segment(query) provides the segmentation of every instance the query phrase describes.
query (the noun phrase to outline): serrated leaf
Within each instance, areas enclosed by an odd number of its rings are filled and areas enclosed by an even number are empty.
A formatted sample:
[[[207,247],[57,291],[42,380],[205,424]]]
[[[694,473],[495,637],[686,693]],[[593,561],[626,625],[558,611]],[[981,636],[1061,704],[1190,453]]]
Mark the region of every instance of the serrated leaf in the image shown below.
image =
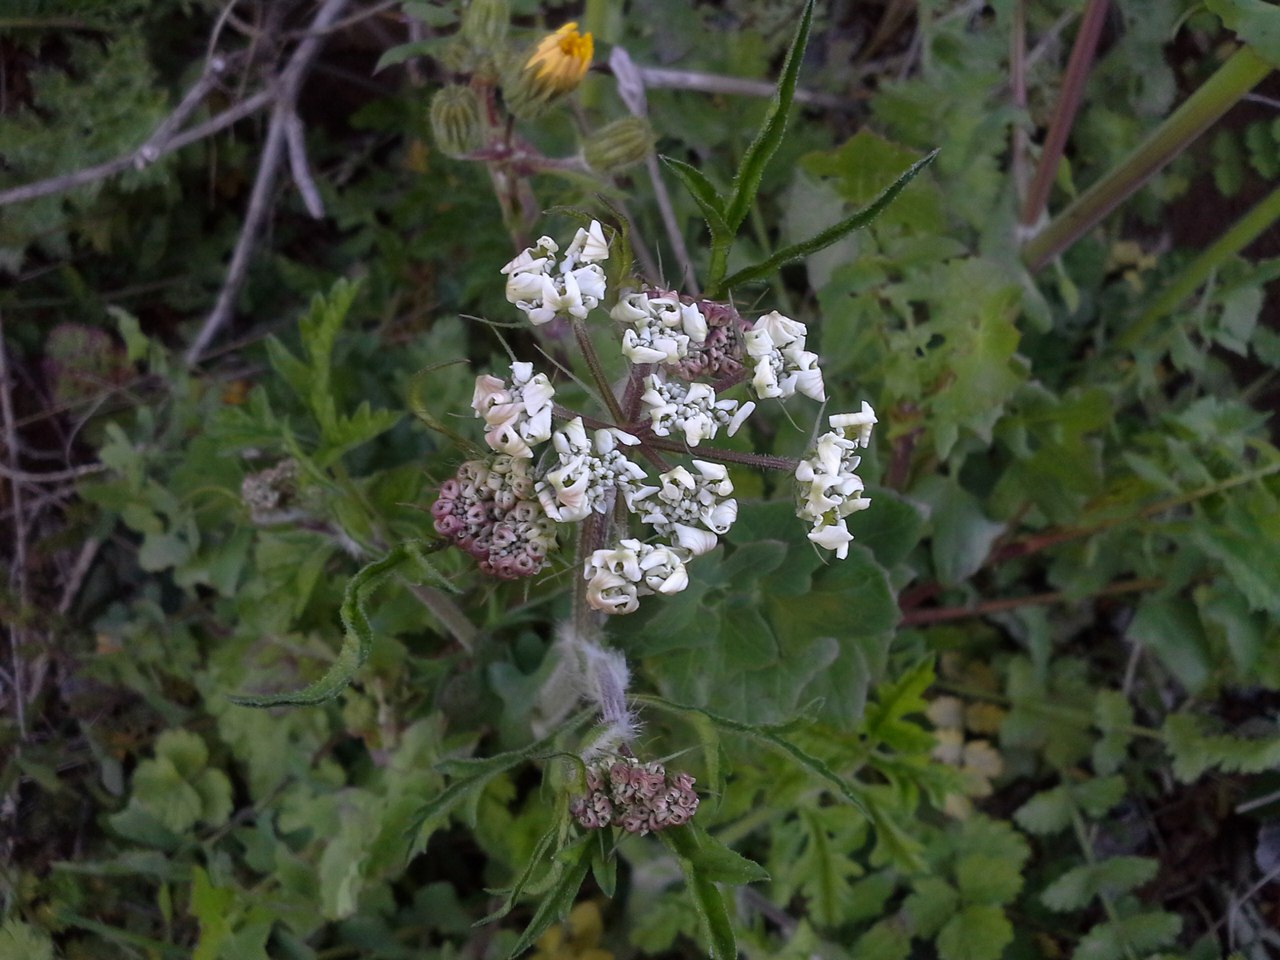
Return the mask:
[[[1121,960],[1131,955],[1146,956],[1149,952],[1172,943],[1180,932],[1182,924],[1181,918],[1173,914],[1164,912],[1148,912],[1097,925],[1082,938],[1073,956],[1073,960]]]
[[[955,913],[960,901],[958,892],[946,881],[937,877],[925,877],[913,883],[913,892],[904,900],[903,908],[912,925],[912,933],[921,938],[932,938]]]
[[[999,908],[987,905],[976,904],[964,907],[959,913],[946,922],[937,937],[936,944],[940,960],[996,960],[1013,938],[1012,926]]]
[[[505,893],[503,901],[498,908],[474,924],[478,926],[493,922],[507,915],[511,910],[530,881],[538,867],[551,865],[549,869],[564,868],[560,860],[550,861],[547,855],[561,833],[561,824],[556,822],[542,834],[513,885]]]
[[[744,154],[736,175],[731,196],[725,208],[725,219],[730,230],[736,230],[743,221],[755,198],[766,166],[783,140],[790,106],[795,92],[812,21],[814,0],[806,0],[791,44],[786,55],[779,80],[766,112],[762,126]]]
[[[408,560],[413,560],[434,585],[454,589],[426,560],[426,554],[444,547],[445,541],[408,541],[390,550],[386,557],[366,565],[348,581],[340,614],[344,629],[344,639],[336,661],[321,678],[302,690],[271,695],[233,695],[228,698],[237,705],[261,708],[282,705],[317,705],[333,699],[347,687],[356,672],[367,658],[373,642],[373,630],[365,604],[369,597],[386,578]]]
[[[766,259],[736,272],[724,280],[720,287],[730,289],[739,284],[765,279],[775,274],[779,268],[791,262],[813,254],[832,245],[854,231],[864,228],[877,218],[918,174],[936,158],[939,151],[935,150],[914,163],[866,207],[806,240],[788,246],[778,250]]]
[[[910,954],[910,938],[905,931],[891,921],[881,921],[873,926],[858,938],[853,947],[852,955],[860,960],[905,960]]]
[[[1066,912],[1081,909],[1090,903],[1096,896],[1110,897],[1142,885],[1154,877],[1159,865],[1154,859],[1129,856],[1120,856],[1073,868],[1051,884],[1041,893],[1041,901],[1051,910]]]
[[[984,854],[972,854],[958,859],[955,868],[957,885],[962,898],[971,903],[997,905],[1013,902],[1023,885],[1019,862]]]

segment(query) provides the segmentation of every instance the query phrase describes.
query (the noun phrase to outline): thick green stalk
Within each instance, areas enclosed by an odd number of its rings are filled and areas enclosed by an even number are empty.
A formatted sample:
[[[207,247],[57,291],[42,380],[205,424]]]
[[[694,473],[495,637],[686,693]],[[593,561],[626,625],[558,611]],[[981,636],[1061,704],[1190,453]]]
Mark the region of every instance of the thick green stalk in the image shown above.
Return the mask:
[[[1023,258],[1031,271],[1036,271],[1072,244],[1173,159],[1269,73],[1272,67],[1248,47],[1242,47],[1121,163],[1084,193],[1024,247]]]
[[[1170,314],[1199,288],[1227,259],[1237,254],[1280,218],[1280,186],[1253,207],[1217,240],[1187,266],[1175,280],[1155,299],[1135,322],[1116,339],[1116,345],[1122,349],[1130,349],[1140,342],[1156,323]]]

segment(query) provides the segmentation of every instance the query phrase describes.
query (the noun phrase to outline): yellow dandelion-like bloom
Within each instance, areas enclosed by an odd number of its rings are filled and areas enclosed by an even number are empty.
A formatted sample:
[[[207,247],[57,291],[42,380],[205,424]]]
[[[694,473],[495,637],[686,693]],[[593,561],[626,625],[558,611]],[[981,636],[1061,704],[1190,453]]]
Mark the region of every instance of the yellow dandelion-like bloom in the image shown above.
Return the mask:
[[[579,34],[577,21],[567,23],[541,41],[525,63],[525,71],[532,74],[531,80],[536,96],[547,98],[571,91],[580,83],[591,64],[593,53],[593,39],[591,33]]]

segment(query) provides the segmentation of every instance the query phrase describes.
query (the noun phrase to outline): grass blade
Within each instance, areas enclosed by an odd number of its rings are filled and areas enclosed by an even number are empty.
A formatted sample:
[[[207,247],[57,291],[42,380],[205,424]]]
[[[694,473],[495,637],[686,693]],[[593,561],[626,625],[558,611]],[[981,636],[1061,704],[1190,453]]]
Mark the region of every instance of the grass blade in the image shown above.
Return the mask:
[[[659,158],[682,183],[696,202],[714,238],[728,238],[731,232],[725,220],[723,202],[715,188],[704,174],[694,166],[677,159],[664,155]]]

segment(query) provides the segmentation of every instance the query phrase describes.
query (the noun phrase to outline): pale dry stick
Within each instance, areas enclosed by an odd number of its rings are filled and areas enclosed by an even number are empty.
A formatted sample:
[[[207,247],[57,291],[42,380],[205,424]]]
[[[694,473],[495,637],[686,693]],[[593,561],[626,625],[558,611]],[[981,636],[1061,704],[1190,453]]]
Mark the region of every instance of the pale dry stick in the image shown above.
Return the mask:
[[[58,613],[63,616],[67,614],[103,542],[101,539],[92,537],[85,541],[68,577],[61,597],[57,607]]]
[[[637,67],[640,77],[645,86],[652,88],[680,89],[706,93],[770,98],[775,94],[775,85],[769,82],[679,69],[651,67]],[[851,105],[847,99],[838,95],[803,89],[796,89],[793,100],[797,103],[837,110],[850,110]],[[611,55],[610,66],[615,69]]]
[[[34,484],[58,484],[107,470],[106,465],[99,463],[86,464],[57,471],[45,472],[32,472],[21,470],[0,462],[0,477],[15,483]]]
[[[318,189],[310,172],[306,151],[304,127],[295,110],[289,108],[285,123],[285,131],[292,177],[298,188],[308,212],[313,219],[323,219],[325,215],[323,203]]]
[[[14,541],[10,582],[15,585],[21,615],[25,615],[28,605],[26,572],[27,556],[26,552],[27,522],[23,504],[22,480],[11,479]],[[6,455],[12,463],[16,463],[19,449],[11,393],[11,380],[5,343],[3,314],[0,314],[0,416],[3,420],[3,432]],[[25,698],[22,656],[19,649],[22,641],[21,632],[15,618],[9,625],[9,635],[11,659],[11,684],[20,739],[25,741],[27,734],[25,711]]]
[[[214,305],[185,356],[187,366],[194,366],[201,358],[208,345],[230,319],[236,298],[247,276],[250,259],[260,231],[265,224],[271,208],[271,197],[285,144],[287,117],[294,109],[305,75],[323,40],[323,30],[339,17],[348,0],[326,0],[312,21],[310,34],[297,46],[276,83],[277,94],[245,220],[232,257],[223,286]]]
[[[177,106],[159,125],[144,144],[137,149],[133,161],[135,169],[141,170],[159,159],[165,146],[218,83],[228,66],[227,57],[215,56],[210,58],[200,78],[190,87]]]
[[[66,174],[0,191],[0,207],[65,192],[126,171],[134,165],[138,150],[133,150],[109,161]],[[273,102],[276,96],[275,90],[264,90],[225,110],[199,125],[172,137],[158,152],[159,156],[167,155],[195,142],[208,138]]]

